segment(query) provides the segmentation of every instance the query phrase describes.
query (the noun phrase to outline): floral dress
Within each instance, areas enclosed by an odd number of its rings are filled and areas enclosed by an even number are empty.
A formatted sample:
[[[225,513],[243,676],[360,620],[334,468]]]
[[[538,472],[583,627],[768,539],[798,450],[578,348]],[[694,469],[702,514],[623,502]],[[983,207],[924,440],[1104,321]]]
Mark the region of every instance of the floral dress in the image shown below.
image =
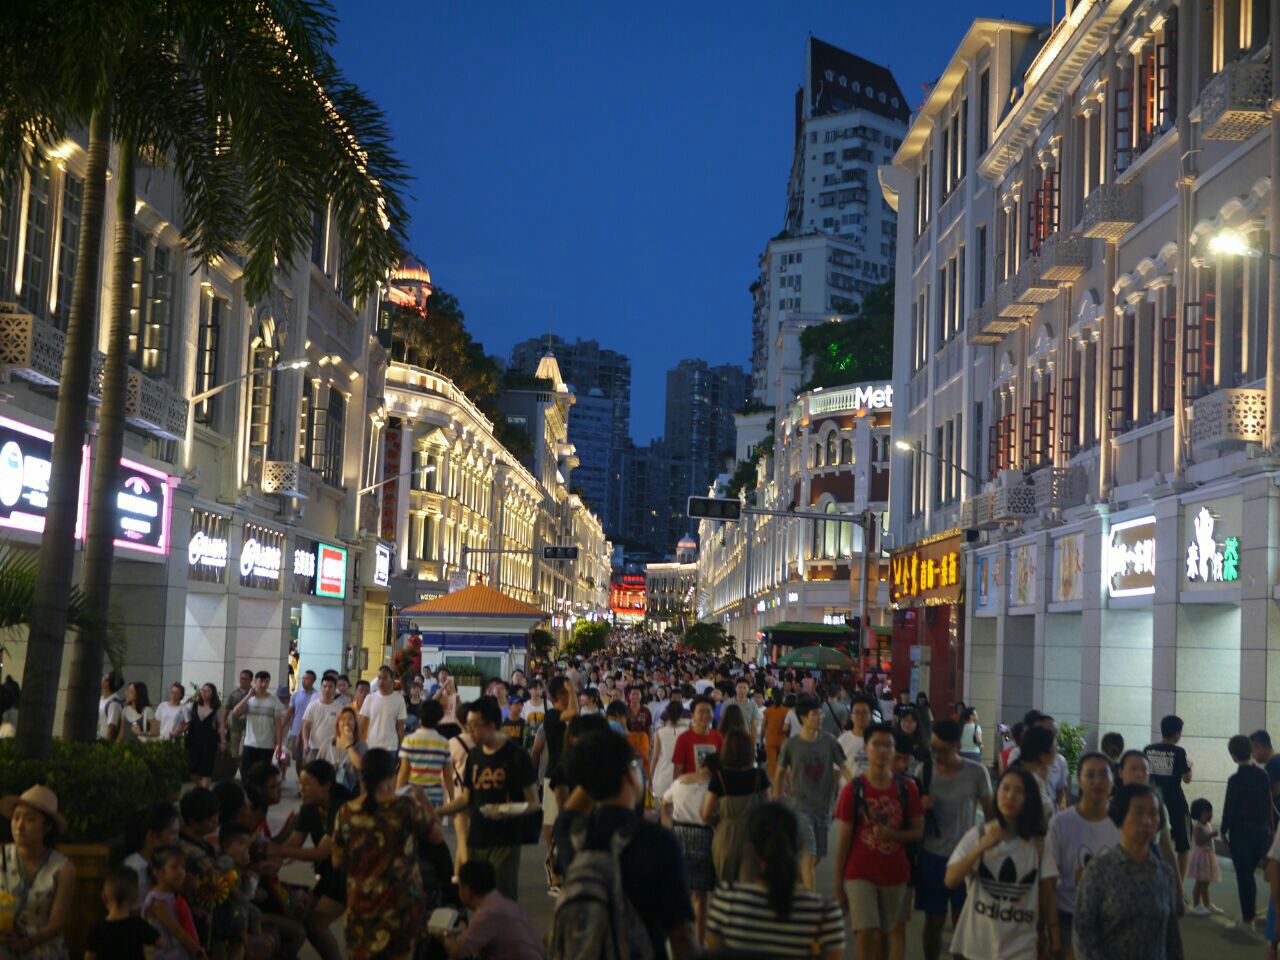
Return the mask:
[[[25,874],[16,846],[10,843],[0,847],[0,892],[13,898],[15,917],[14,930],[26,936],[44,928],[51,916],[56,895],[58,876],[68,860],[58,852],[50,849],[32,877]],[[61,933],[52,940],[20,953],[0,949],[0,957],[14,956],[20,960],[67,960],[69,954]]]
[[[411,797],[395,796],[381,799],[374,813],[366,812],[363,799],[350,802],[339,811],[333,837],[335,864],[346,869],[347,903],[345,930],[348,955],[353,960],[365,960],[408,953],[425,921],[425,895],[416,855],[417,841],[428,834],[432,825],[425,811]]]

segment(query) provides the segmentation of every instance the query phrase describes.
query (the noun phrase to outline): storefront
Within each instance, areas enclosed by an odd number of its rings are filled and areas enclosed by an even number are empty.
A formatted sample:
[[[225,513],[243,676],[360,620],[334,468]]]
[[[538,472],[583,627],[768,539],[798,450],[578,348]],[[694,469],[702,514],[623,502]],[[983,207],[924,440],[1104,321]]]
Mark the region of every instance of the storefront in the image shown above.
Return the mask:
[[[346,664],[346,600],[349,590],[350,563],[348,547],[298,536],[294,538],[290,557],[289,604],[290,643],[298,658],[298,675],[312,669],[319,677],[326,670],[342,670]]]
[[[927,693],[935,713],[946,708],[962,696],[964,664],[963,577],[963,533],[953,529],[890,554],[891,600],[894,612],[890,671],[894,690],[916,689]]]
[[[393,608],[391,604],[391,587],[394,559],[394,547],[381,540],[366,537],[360,563],[360,584],[364,599],[355,612],[359,619],[357,640],[346,670],[354,676],[367,678],[387,661],[393,633]]]

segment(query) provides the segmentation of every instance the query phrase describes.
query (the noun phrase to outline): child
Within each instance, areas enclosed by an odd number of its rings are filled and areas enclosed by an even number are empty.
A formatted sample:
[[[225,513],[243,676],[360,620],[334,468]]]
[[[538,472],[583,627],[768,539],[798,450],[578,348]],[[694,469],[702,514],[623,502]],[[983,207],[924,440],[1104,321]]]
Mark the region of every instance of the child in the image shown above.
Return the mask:
[[[1193,823],[1193,844],[1187,872],[1194,881],[1192,899],[1193,905],[1189,912],[1192,916],[1207,916],[1213,913],[1223,913],[1222,909],[1210,902],[1210,884],[1221,881],[1221,870],[1212,842],[1220,832],[1211,826],[1213,814],[1212,804],[1206,799],[1200,798],[1191,803],[1190,812]]]
[[[106,919],[96,921],[90,930],[86,944],[85,960],[145,960],[145,948],[154,945],[160,937],[155,928],[132,912],[138,900],[138,878],[136,873],[128,867],[115,867],[107,872],[104,882],[102,897],[106,910]]]
[[[181,893],[186,880],[186,858],[181,846],[165,846],[156,851],[151,865],[155,881],[143,904],[143,915],[159,933],[158,945],[152,955],[152,960],[189,960],[206,957],[205,950],[197,938],[192,914],[187,901]]]

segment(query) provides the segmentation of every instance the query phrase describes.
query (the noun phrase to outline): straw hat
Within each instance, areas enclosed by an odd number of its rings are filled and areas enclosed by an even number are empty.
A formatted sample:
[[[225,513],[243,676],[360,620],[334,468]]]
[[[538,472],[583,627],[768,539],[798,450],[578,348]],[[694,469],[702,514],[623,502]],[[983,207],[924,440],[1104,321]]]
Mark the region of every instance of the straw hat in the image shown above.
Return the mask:
[[[7,796],[0,800],[0,815],[11,820],[17,805],[25,805],[42,813],[55,823],[60,833],[67,832],[67,821],[58,811],[58,799],[55,793],[46,786],[37,784],[31,787],[18,796]]]

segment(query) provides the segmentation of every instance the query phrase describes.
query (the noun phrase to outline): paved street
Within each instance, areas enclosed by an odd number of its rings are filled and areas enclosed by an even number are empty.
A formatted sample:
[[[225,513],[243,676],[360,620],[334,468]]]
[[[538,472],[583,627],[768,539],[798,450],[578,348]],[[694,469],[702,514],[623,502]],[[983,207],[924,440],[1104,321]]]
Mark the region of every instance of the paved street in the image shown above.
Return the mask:
[[[1222,862],[1223,882],[1213,887],[1213,901],[1226,911],[1223,915],[1210,918],[1183,918],[1182,925],[1185,957],[1189,960],[1238,960],[1261,957],[1265,946],[1261,937],[1250,937],[1230,929],[1238,915],[1234,876],[1229,859]],[[521,871],[521,905],[530,913],[539,929],[546,931],[550,927],[555,901],[545,893],[545,879],[542,867],[543,847],[524,849]],[[907,960],[921,960],[923,956],[920,943],[921,922],[918,914],[913,917],[908,936]],[[286,788],[285,802],[272,814],[271,823],[277,826],[297,805],[296,788]],[[819,870],[819,887],[825,894],[831,891],[831,872],[825,863]],[[295,864],[288,869],[286,876],[294,882],[305,883],[308,875],[304,867]],[[301,956],[308,960],[318,960],[318,955],[308,945]],[[1260,880],[1259,905],[1264,905],[1266,893]],[[852,944],[845,955],[853,959]],[[341,931],[340,921],[334,928]],[[834,846],[835,835],[833,831],[831,841]]]

